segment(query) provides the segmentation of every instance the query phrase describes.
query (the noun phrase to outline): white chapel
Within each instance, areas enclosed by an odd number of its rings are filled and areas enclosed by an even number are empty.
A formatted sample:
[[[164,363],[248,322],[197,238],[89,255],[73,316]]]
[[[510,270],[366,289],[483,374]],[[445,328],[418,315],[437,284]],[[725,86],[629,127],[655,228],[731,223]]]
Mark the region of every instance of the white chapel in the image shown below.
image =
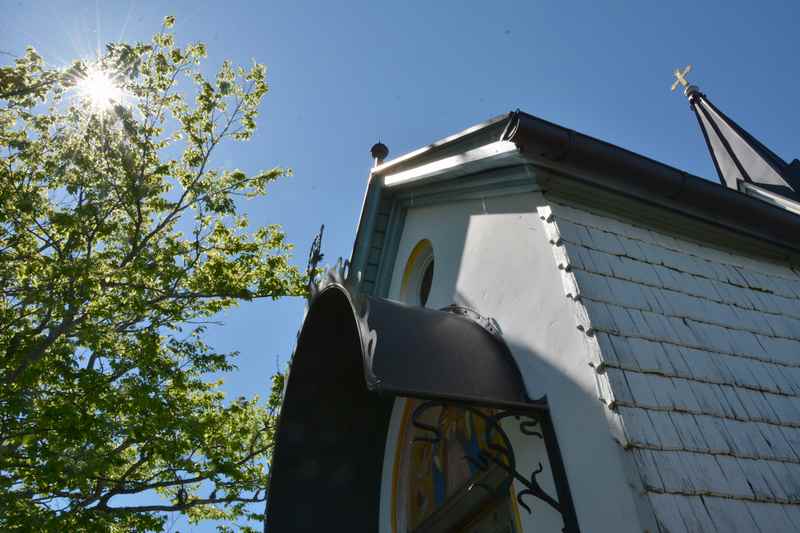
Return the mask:
[[[517,110],[388,161],[386,146],[377,144],[351,259],[316,278],[288,376],[271,469],[266,532],[281,532],[660,533],[796,532],[800,524],[800,162],[786,163],[712,104],[707,96],[684,79],[685,71],[677,74],[719,174],[716,183]]]

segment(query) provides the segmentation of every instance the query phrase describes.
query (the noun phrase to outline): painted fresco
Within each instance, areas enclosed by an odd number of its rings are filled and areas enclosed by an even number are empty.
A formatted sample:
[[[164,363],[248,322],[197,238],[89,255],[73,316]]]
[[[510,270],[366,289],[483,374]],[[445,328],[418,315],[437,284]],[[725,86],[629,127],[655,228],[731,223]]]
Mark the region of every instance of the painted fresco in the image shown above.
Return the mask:
[[[476,458],[481,451],[489,449],[485,434],[486,424],[484,420],[458,407],[451,406],[426,409],[417,419],[417,424],[412,424],[412,414],[420,401],[408,401],[403,421],[395,466],[393,519],[395,532],[414,532],[439,510],[446,506],[458,506],[459,498],[481,473],[480,467],[466,458]],[[496,498],[475,508],[458,510],[470,517],[462,526],[473,532],[500,532],[509,533],[517,531],[508,499],[500,497],[500,501]],[[438,430],[439,439],[431,438],[434,434],[425,426]],[[487,490],[482,487],[476,490]]]

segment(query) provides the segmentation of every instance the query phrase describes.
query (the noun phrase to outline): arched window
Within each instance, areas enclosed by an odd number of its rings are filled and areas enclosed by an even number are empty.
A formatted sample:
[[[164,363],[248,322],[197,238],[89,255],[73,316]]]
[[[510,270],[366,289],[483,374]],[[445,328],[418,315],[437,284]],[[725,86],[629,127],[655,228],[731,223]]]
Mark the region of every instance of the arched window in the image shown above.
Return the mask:
[[[403,301],[412,305],[426,306],[433,284],[435,268],[435,264],[433,248],[429,240],[423,238],[414,248],[409,256],[404,270],[400,296]]]

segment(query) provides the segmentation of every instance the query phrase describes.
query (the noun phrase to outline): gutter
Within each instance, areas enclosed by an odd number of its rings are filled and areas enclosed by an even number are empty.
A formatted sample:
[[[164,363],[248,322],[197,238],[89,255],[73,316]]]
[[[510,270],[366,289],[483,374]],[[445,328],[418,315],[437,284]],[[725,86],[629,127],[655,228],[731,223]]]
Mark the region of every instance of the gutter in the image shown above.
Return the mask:
[[[776,206],[613,145],[516,110],[510,115],[508,124],[500,140],[513,142],[521,152],[534,163],[559,172],[563,178],[581,182],[653,204],[768,242],[795,253],[800,253],[800,216]]]

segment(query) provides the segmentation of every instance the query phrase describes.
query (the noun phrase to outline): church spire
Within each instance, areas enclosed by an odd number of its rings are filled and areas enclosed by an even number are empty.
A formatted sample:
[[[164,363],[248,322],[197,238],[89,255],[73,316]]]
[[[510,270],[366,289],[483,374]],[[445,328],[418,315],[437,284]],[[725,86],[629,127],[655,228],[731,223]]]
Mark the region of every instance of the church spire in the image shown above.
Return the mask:
[[[789,164],[761,143],[713,105],[705,94],[700,91],[698,87],[689,83],[686,76],[691,69],[691,64],[683,70],[676,69],[674,73],[676,80],[672,86],[673,91],[681,85],[698,120],[721,182],[730,188],[759,196],[772,196],[776,194],[796,201],[800,199],[800,162],[796,159]]]

